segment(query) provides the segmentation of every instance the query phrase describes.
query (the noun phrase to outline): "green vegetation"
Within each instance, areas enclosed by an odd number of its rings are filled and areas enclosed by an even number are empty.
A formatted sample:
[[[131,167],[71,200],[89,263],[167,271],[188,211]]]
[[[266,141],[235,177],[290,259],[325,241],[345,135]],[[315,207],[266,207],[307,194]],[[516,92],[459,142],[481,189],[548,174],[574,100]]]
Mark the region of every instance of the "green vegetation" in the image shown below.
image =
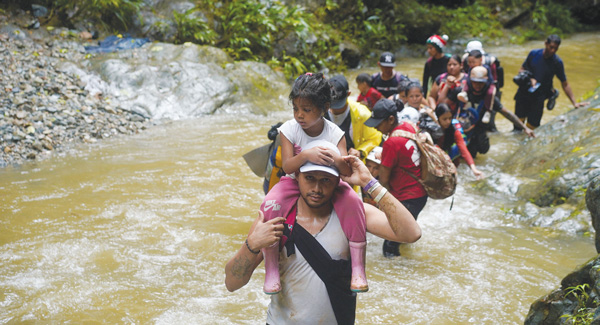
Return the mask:
[[[541,173],[540,173],[539,177],[544,180],[542,186],[546,186],[550,181],[562,175],[565,171],[566,170],[557,167],[555,168],[551,168],[546,170]]]
[[[189,41],[199,44],[214,45],[225,50],[235,60],[249,60],[266,62],[274,67],[282,69],[287,76],[291,77],[309,71],[316,71],[326,66],[333,67],[341,65],[340,57],[336,50],[340,40],[331,36],[331,27],[321,24],[315,15],[307,12],[298,6],[287,6],[275,1],[267,3],[253,0],[216,2],[208,0],[200,0],[196,8],[183,14],[173,13],[177,24],[176,44]],[[283,40],[292,40],[295,45],[292,49],[282,48]],[[294,51],[293,55],[288,54],[288,50]]]
[[[132,26],[133,18],[136,17],[143,3],[143,0],[7,0],[8,5],[17,4],[24,8],[30,8],[31,4],[41,5],[47,7],[50,11],[49,15],[46,20],[56,19],[63,24],[70,27],[74,26],[77,22],[86,21],[101,25],[108,30],[122,31],[127,29]]]
[[[576,299],[577,305],[575,308],[575,312],[571,315],[566,314],[561,316],[561,318],[565,318],[569,321],[574,325],[588,325],[592,322],[594,315],[594,308],[598,307],[600,304],[597,299],[591,300],[589,295],[587,291],[589,290],[589,285],[586,283],[581,285],[566,288],[567,292],[566,291],[565,297],[572,296]]]
[[[325,5],[308,9],[274,0],[194,0],[195,7],[184,12],[173,12],[171,17],[164,17],[153,24],[153,31],[168,31],[171,24],[177,30],[170,41],[177,43],[189,42],[216,46],[223,49],[234,59],[261,61],[281,70],[290,78],[306,71],[316,71],[324,69],[343,71],[346,67],[341,51],[345,44],[352,44],[363,58],[374,52],[397,49],[404,44],[423,44],[431,34],[448,34],[452,40],[478,38],[484,41],[493,40],[504,40],[518,43],[533,39],[542,39],[552,32],[561,35],[581,30],[581,26],[572,15],[568,7],[558,0],[430,0],[426,1],[408,0],[376,0],[372,1],[356,0],[325,0]],[[128,29],[141,16],[137,15],[144,0],[6,0],[6,4],[25,8],[35,3],[50,8],[51,16],[59,19],[54,23],[72,26],[82,22],[104,26],[105,30],[119,33]],[[505,31],[507,26],[511,28],[510,32]]]

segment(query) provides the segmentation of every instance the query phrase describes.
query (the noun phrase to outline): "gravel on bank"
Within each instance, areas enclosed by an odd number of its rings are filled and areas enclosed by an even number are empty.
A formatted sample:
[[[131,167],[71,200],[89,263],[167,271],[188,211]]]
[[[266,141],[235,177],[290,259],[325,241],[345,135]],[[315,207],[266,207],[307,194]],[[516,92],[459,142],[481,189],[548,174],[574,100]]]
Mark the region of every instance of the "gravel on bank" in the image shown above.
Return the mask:
[[[120,108],[111,104],[111,99],[102,94],[91,94],[85,89],[86,83],[77,77],[59,71],[57,67],[63,61],[80,62],[89,58],[77,33],[66,29],[53,29],[45,33],[46,37],[27,37],[30,32],[25,28],[8,22],[5,15],[0,31],[0,167],[23,164],[28,161],[40,160],[67,149],[74,143],[92,143],[98,140],[120,135],[129,135],[138,133],[156,123],[146,117]]]

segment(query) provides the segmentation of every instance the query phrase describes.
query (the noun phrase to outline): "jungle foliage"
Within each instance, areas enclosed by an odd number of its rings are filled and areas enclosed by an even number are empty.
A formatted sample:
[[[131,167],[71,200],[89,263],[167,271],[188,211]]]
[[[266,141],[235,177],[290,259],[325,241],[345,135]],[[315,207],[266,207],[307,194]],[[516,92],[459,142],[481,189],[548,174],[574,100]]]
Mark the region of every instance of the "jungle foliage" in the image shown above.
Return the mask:
[[[184,12],[174,11],[171,20],[176,29],[175,43],[189,42],[216,46],[223,49],[234,59],[261,61],[283,70],[289,78],[307,71],[329,70],[344,71],[345,63],[341,54],[342,44],[353,44],[364,58],[372,52],[397,49],[404,44],[423,44],[431,34],[448,34],[452,40],[475,38],[485,41],[503,39],[517,44],[532,39],[542,39],[552,33],[562,35],[581,30],[581,26],[562,2],[557,0],[396,0],[321,0],[322,5],[312,10],[274,0],[194,0],[195,7]],[[52,15],[58,17],[68,26],[84,21],[105,25],[107,31],[122,32],[132,26],[146,0],[6,0],[7,2],[25,7],[35,3],[49,8]],[[511,16],[521,18],[514,26],[508,26]]]

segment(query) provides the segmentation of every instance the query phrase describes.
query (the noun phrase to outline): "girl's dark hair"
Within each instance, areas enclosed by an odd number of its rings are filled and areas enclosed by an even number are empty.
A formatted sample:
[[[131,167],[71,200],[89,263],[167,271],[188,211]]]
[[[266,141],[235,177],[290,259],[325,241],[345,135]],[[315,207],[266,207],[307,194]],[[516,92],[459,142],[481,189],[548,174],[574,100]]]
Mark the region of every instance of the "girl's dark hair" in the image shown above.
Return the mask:
[[[443,131],[444,137],[444,141],[441,147],[443,150],[448,151],[450,150],[455,141],[454,136],[455,131],[454,124],[450,123],[449,127]],[[438,119],[444,114],[448,112],[452,113],[452,111],[447,104],[441,103],[436,106],[435,113]]]
[[[450,59],[454,60],[459,63],[459,66],[462,62],[462,58],[457,54],[452,55],[449,59],[450,61]]]
[[[419,88],[420,91],[423,95],[423,89],[420,83],[418,82],[411,82],[407,87],[405,91],[405,95],[408,96],[408,93],[411,89],[415,88]]]
[[[331,87],[327,80],[324,77],[322,73],[307,73],[298,77],[295,81],[289,96],[289,100],[293,102],[296,98],[305,98],[318,108],[324,113],[326,112],[331,101]]]
[[[397,92],[406,94],[407,91],[409,86],[409,85],[413,82],[408,79],[404,79],[400,81],[399,82],[397,88]]]
[[[370,75],[366,73],[360,73],[356,78],[356,82],[359,83],[366,83],[370,88],[372,85],[372,80],[371,75]]]

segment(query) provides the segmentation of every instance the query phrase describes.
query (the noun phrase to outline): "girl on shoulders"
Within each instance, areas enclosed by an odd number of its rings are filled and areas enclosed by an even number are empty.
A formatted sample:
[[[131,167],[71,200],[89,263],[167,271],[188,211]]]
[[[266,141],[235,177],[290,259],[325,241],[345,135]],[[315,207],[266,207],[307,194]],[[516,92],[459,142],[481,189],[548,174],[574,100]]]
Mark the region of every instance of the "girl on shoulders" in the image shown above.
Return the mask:
[[[293,105],[294,118],[285,122],[280,128],[282,155],[282,168],[287,175],[267,193],[260,208],[264,215],[265,222],[279,216],[286,218],[295,205],[299,195],[298,184],[294,176],[305,163],[309,162],[320,165],[335,166],[342,175],[351,175],[351,170],[342,157],[347,155],[346,142],[343,131],[334,123],[325,119],[324,114],[329,110],[331,101],[331,86],[321,73],[307,73],[297,78],[293,85],[289,98]],[[366,278],[364,260],[366,245],[366,228],[364,206],[356,192],[346,183],[340,180],[333,201],[334,209],[340,220],[341,226],[349,241],[352,271],[351,285],[350,289],[355,292],[363,292],[368,290]],[[263,249],[265,264],[265,282],[263,290],[268,294],[278,293],[281,289],[278,266],[279,244]],[[316,140],[323,140],[331,143],[338,148],[339,152],[323,146],[302,150],[307,144]]]

